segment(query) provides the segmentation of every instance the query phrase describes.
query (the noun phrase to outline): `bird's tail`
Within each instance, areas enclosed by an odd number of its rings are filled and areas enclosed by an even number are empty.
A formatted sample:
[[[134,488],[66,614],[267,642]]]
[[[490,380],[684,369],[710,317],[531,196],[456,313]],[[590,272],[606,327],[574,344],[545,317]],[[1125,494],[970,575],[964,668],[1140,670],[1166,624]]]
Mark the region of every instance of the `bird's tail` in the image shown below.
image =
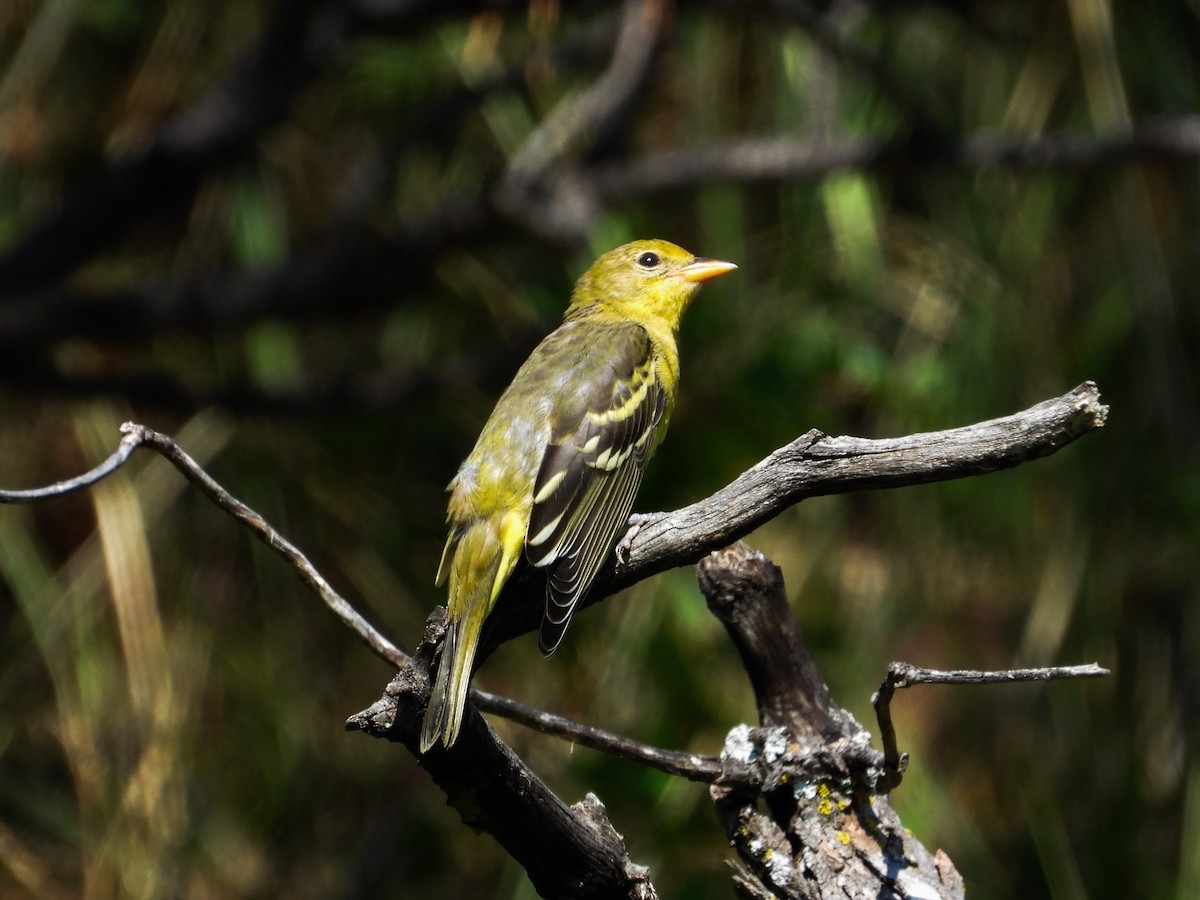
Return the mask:
[[[425,754],[440,738],[447,748],[453,744],[460,729],[479,631],[470,632],[461,623],[451,621],[447,629],[436,679],[423,723],[420,740],[420,751]]]
[[[483,624],[517,561],[524,542],[524,525],[514,513],[478,520],[460,532],[452,534],[444,555],[443,570],[449,563],[449,620],[437,674],[421,730],[420,749],[424,754],[440,739],[445,747],[450,747],[457,738],[461,726],[477,646]]]

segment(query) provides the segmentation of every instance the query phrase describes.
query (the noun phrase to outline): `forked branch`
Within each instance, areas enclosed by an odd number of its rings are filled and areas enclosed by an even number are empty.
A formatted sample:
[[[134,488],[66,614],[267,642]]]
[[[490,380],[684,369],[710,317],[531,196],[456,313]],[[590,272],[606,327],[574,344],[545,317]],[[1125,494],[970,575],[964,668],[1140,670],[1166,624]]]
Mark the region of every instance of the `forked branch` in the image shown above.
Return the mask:
[[[840,778],[845,804],[839,841],[868,882],[874,875],[896,888],[924,887],[946,897],[961,897],[961,883],[949,862],[906,838],[886,803],[889,763],[898,763],[893,734],[885,742],[885,754],[872,750],[864,731],[830,701],[787,614],[779,579],[738,578],[748,559],[759,576],[773,567],[738,549],[711,557],[701,575],[706,594],[742,652],[756,689],[765,728],[736,730],[720,759],[663,751],[475,691],[477,704],[539,728],[711,785],[719,813],[731,834],[759,836],[744,848],[739,889],[799,897],[801,867],[791,866],[786,883],[773,880],[780,870],[758,851],[777,849],[779,859],[798,835],[785,833],[803,818],[768,818],[755,810],[755,797],[767,795],[772,810],[798,812],[808,796],[805,778]],[[806,497],[870,488],[894,487],[982,474],[1044,456],[1104,424],[1107,411],[1090,381],[1068,393],[1011,416],[946,431],[892,439],[830,438],[814,430],[775,452],[711,497],[675,512],[643,517],[626,540],[627,558],[611,557],[588,604],[664,569],[697,561],[734,541]],[[526,870],[541,893],[558,896],[574,885],[589,884],[588,896],[646,898],[656,896],[645,869],[633,863],[597,799],[566,807],[493,732],[473,706],[468,708],[463,730],[456,745],[418,758],[469,823],[492,834]],[[138,447],[147,446],[163,456],[210,499],[253,532],[298,571],[331,610],[379,655],[401,669],[381,700],[349,721],[348,726],[407,745],[415,754],[419,722],[428,698],[428,673],[445,615],[435,610],[416,656],[410,657],[385,638],[331,587],[299,550],[221,486],[167,435],[128,422],[116,452],[88,473],[48,487],[26,491],[0,491],[0,502],[18,503],[49,499],[93,484],[120,468]],[[506,589],[490,639],[492,645],[537,626],[541,585],[531,577]],[[786,740],[782,768],[761,766],[779,731],[801,738],[801,753]],[[814,841],[827,834],[828,815],[821,811],[812,820]],[[772,661],[786,660],[787,678],[771,675]],[[916,860],[913,870],[892,875],[897,860]],[[763,597],[743,607],[742,594]],[[831,774],[811,767],[833,764]],[[807,705],[795,706],[804,691]]]

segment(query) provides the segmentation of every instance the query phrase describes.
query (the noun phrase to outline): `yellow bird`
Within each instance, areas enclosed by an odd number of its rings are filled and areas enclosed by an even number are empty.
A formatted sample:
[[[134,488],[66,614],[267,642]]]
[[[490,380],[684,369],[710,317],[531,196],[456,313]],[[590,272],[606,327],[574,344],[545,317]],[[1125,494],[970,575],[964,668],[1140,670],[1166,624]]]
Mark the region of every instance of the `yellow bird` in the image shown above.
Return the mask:
[[[460,729],[477,644],[484,622],[521,557],[547,573],[546,605],[540,631],[539,648],[547,656],[557,648],[577,606],[626,526],[646,462],[664,435],[677,393],[679,367],[676,337],[682,315],[701,284],[737,268],[733,263],[697,257],[666,240],[639,240],[603,254],[577,281],[562,324],[538,345],[498,401],[474,447],[449,486],[448,535],[436,583],[449,579],[447,632],[419,742],[424,753],[439,740],[449,748]]]

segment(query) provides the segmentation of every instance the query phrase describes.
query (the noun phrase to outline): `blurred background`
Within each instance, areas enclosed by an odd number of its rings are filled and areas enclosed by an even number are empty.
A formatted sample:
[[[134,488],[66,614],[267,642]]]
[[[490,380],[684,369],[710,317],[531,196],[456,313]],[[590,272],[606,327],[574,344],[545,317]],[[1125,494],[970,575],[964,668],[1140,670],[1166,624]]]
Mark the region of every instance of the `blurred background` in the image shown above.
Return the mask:
[[[892,659],[946,668],[1100,661],[1113,678],[1042,686],[916,689],[897,697],[897,726],[913,764],[894,801],[915,835],[952,856],[974,897],[1195,897],[1200,895],[1200,488],[1197,411],[1200,7],[1186,2],[868,0],[580,4],[379,0],[10,0],[0,6],[0,488],[31,487],[74,475],[111,453],[127,418],[164,430],[299,546],[368,618],[408,650],[440,594],[432,584],[444,535],[445,487],[519,360],[558,319],[575,278],[598,253],[633,237],[664,237],[741,267],[703,292],[684,325],[682,399],[636,506],[646,512],[695,502],[806,429],[878,437],[951,427],[1010,413],[1094,378],[1112,409],[1107,427],[1043,461],[970,481],[806,501],[749,538],[783,568],[793,606],[835,697],[874,730],[868,699]],[[403,749],[343,731],[343,719],[377,699],[392,672],[325,611],[288,568],[146,452],[94,490],[34,506],[0,508],[0,896],[45,898],[532,897],[526,878],[491,839],[470,833]],[[755,714],[737,659],[687,571],[674,571],[585,612],[549,662],[526,635],[489,659],[476,684],[665,747],[717,753],[729,728]],[[499,722],[495,725],[569,803],[595,791],[664,897],[729,897],[725,847],[705,789]]]

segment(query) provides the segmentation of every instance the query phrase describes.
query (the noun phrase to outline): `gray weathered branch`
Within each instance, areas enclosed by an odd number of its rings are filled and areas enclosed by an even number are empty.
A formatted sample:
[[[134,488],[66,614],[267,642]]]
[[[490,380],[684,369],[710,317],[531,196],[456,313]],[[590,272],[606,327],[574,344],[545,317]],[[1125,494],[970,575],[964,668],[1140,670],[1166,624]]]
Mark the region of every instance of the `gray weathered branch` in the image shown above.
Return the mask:
[[[768,558],[740,543],[704,558],[699,567],[699,581],[711,611],[723,622],[749,674],[759,708],[761,728],[736,727],[727,739],[723,757],[768,767],[786,765],[790,757],[798,757],[779,776],[756,789],[717,785],[709,788],[728,839],[741,858],[735,869],[735,887],[741,896],[818,900],[841,898],[909,896],[962,900],[963,882],[945,853],[930,853],[905,827],[878,785],[883,774],[881,754],[871,748],[870,737],[850,713],[833,702],[790,611],[781,572]]]
[[[728,485],[702,501],[662,517],[642,527],[631,545],[629,566],[617,573],[619,581],[643,579],[646,573],[695,562],[709,551],[728,545],[805,498],[870,489],[891,488],[970,477],[1009,468],[1051,454],[1084,435],[1103,426],[1109,409],[1100,402],[1098,386],[1089,380],[1063,395],[1011,415],[948,430],[891,438],[830,437],[814,430],[777,450]]]
[[[650,900],[657,896],[647,869],[632,862],[621,836],[610,823],[599,799],[590,794],[582,801],[568,807],[496,734],[474,707],[468,705],[461,732],[453,746],[419,754],[418,729],[429,697],[428,670],[445,624],[444,612],[437,610],[427,623],[425,637],[411,661],[393,678],[381,700],[349,719],[346,727],[405,745],[445,794],[467,825],[492,835],[523,868],[542,897],[575,897],[587,900]]]
[[[881,792],[871,805],[863,797],[888,789],[883,755],[871,749],[865,732],[830,700],[781,601],[782,581],[752,577],[770,563],[747,569],[737,548],[709,559],[701,573],[702,586],[742,654],[757,695],[764,728],[734,733],[721,760],[663,751],[491,697],[478,697],[484,706],[539,727],[695,780],[711,782],[720,817],[733,837],[754,836],[740,848],[746,863],[735,878],[745,897],[780,890],[798,898],[809,882],[798,855],[784,874],[779,863],[765,867],[764,847],[779,858],[794,841],[829,852],[827,820],[812,819],[807,838],[796,835],[804,817],[778,814],[809,797],[796,787],[829,776],[848,804],[837,808],[843,828],[835,837],[845,856],[837,866],[853,865],[881,882],[902,889],[921,884],[953,898],[961,894],[957,873],[943,856],[931,856],[905,835]],[[595,797],[568,808],[496,736],[474,706],[468,706],[463,730],[454,748],[417,755],[416,732],[428,698],[428,670],[444,625],[444,611],[436,610],[415,658],[392,645],[325,581],[302,553],[208,475],[168,436],[129,422],[111,457],[83,476],[31,491],[0,491],[0,502],[32,502],[87,487],[114,472],[142,445],[159,452],[210,499],[251,530],[294,567],[334,612],[379,655],[402,667],[381,700],[349,721],[348,726],[407,745],[469,823],[492,834],[524,867],[543,895],[636,898],[656,896],[646,870],[632,860]],[[806,497],[870,488],[893,487],[981,474],[1044,456],[1104,424],[1107,413],[1095,384],[1088,382],[1066,394],[1013,415],[957,429],[892,439],[830,438],[814,430],[778,450],[711,497],[673,513],[642,517],[628,540],[629,558],[621,564],[614,554],[588,603],[667,568],[694,562],[727,545]],[[536,577],[514,580],[504,594],[489,636],[490,645],[536,626],[541,609],[541,586]],[[774,727],[785,730],[785,751],[766,761]],[[775,819],[754,810],[757,796],[766,795]],[[898,859],[913,868],[894,875]],[[764,597],[763,602],[742,603],[746,595]]]
[[[1099,388],[1089,380],[1062,396],[1042,402],[1015,414],[949,430],[883,439],[826,436],[815,429],[776,451],[708,498],[676,511],[644,517],[628,546],[628,559],[623,565],[613,553],[583,605],[589,605],[664,570],[691,564],[741,538],[806,498],[870,489],[891,488],[979,475],[1007,468],[1054,453],[1076,439],[1103,426],[1109,408],[1100,402]],[[486,642],[491,647],[537,627],[542,611],[543,584],[535,577],[506,588]]]

